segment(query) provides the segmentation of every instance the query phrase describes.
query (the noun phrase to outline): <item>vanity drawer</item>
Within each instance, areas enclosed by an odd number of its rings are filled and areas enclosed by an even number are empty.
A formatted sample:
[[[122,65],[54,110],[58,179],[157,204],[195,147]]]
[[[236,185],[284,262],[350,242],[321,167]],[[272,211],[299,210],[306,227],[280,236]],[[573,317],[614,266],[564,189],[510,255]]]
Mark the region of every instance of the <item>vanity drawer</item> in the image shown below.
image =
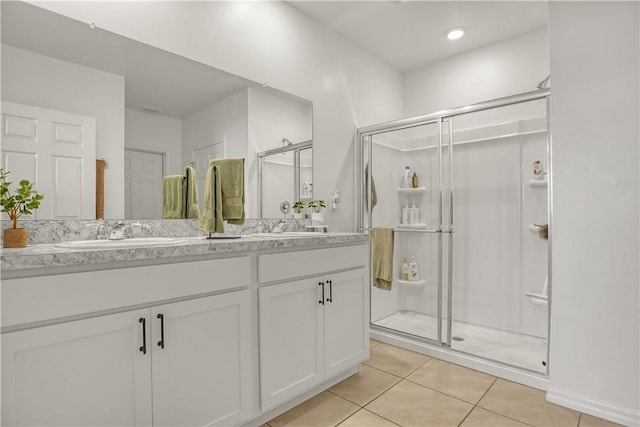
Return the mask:
[[[367,266],[369,261],[369,253],[367,244],[350,246],[328,248],[281,253],[258,255],[258,281],[262,283],[292,279],[298,277],[320,275],[333,271],[343,270]]]
[[[250,285],[250,257],[229,258],[96,271],[4,280],[2,282],[2,328],[28,323],[43,321],[153,303],[168,300],[244,287]]]

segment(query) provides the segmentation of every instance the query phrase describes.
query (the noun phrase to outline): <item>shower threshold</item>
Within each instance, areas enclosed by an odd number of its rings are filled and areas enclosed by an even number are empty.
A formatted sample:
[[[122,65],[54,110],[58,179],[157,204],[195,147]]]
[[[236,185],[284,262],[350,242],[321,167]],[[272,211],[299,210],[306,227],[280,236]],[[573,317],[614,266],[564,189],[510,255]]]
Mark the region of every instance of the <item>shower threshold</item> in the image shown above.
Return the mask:
[[[453,320],[452,325],[452,336],[459,338],[452,341],[452,348],[465,353],[545,375],[547,368],[543,364],[547,356],[547,339],[496,329]],[[437,325],[437,317],[412,311],[405,310],[394,313],[372,323],[373,325],[432,340],[436,339]],[[445,330],[442,337],[446,337]]]

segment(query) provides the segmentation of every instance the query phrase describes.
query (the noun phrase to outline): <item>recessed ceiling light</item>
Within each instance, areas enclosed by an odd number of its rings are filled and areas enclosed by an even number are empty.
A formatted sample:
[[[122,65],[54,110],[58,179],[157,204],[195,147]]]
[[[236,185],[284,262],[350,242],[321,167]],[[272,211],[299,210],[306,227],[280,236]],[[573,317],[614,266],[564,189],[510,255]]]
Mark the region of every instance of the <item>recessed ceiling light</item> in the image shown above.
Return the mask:
[[[450,29],[445,33],[447,38],[450,40],[455,40],[459,39],[464,36],[465,32],[464,28],[460,27],[455,27],[457,28],[452,28]]]

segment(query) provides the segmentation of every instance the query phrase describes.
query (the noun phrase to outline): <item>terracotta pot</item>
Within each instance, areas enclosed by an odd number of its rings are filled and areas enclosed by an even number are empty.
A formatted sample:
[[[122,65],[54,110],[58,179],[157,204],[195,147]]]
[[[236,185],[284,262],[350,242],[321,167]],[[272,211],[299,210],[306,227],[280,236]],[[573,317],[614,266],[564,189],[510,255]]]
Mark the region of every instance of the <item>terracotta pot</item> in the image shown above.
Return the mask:
[[[3,247],[8,248],[14,248],[25,247],[27,246],[28,236],[27,229],[23,228],[8,228],[3,231]]]

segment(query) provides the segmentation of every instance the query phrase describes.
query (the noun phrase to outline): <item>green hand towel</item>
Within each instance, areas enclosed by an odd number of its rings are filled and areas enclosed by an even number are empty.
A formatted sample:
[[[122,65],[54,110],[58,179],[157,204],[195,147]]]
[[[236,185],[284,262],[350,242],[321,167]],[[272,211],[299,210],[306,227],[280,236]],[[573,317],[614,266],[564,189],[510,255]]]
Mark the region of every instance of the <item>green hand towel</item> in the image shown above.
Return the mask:
[[[373,286],[380,289],[390,291],[392,286],[393,264],[394,233],[392,228],[373,228],[372,233],[372,264]]]
[[[186,175],[185,184],[186,187],[185,192],[185,214],[182,218],[193,219],[199,219],[200,215],[198,195],[198,183],[196,170],[190,166],[185,166],[185,177]]]
[[[203,211],[200,220],[200,228],[211,233],[224,233],[224,225],[222,215],[222,196],[220,175],[219,168],[215,165],[208,168],[205,183],[205,191],[203,205]]]
[[[245,218],[245,211],[244,206],[245,202],[244,181],[244,157],[237,159],[215,159],[210,161],[210,165],[218,167],[220,175],[220,185],[222,196],[222,216],[229,224],[240,225],[244,224]]]
[[[172,175],[163,177],[163,219],[181,219],[183,214],[183,185],[184,177],[181,175]]]

